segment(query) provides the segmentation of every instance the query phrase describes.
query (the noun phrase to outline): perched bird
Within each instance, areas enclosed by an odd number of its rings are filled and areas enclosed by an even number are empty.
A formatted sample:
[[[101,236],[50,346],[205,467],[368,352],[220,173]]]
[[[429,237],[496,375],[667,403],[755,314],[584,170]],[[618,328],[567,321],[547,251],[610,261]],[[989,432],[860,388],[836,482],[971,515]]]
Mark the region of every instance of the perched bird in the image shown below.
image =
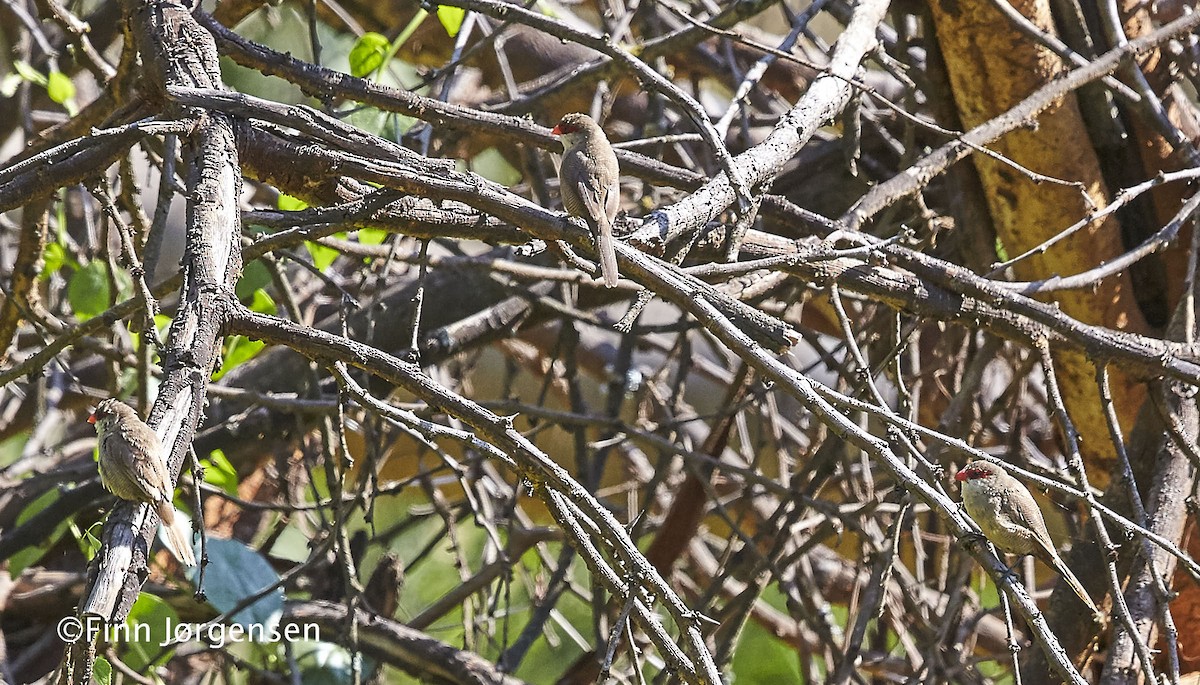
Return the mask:
[[[562,138],[564,154],[559,170],[560,190],[564,207],[570,215],[584,219],[594,237],[604,284],[608,288],[616,286],[619,275],[613,243],[613,224],[620,205],[619,167],[615,154],[603,131],[593,119],[581,112],[564,115],[551,133]]]
[[[1029,490],[1002,467],[992,462],[978,460],[969,463],[955,475],[955,480],[961,482],[963,503],[967,512],[975,521],[989,540],[1004,552],[1021,555],[1033,555],[1059,573],[1078,596],[1095,615],[1101,613],[1082,585],[1057,553],[1038,505]]]
[[[155,508],[162,521],[170,550],[187,566],[196,566],[191,541],[191,531],[186,529],[183,520],[178,517],[172,502],[173,488],[161,444],[154,430],[141,420],[134,409],[113,397],[100,402],[87,421],[96,427],[99,445],[99,471],[103,485],[120,499],[149,503]]]

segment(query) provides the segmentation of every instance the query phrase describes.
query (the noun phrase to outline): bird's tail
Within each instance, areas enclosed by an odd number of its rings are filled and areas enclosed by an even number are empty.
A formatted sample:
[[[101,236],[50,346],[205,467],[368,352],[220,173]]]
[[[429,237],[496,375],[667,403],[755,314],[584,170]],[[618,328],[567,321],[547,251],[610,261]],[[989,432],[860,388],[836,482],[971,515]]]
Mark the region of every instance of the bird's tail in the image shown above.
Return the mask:
[[[196,565],[191,539],[192,535],[190,528],[181,517],[177,517],[173,504],[168,500],[161,500],[159,504],[157,510],[162,522],[165,533],[168,548],[185,565],[191,567]]]
[[[1055,555],[1052,564],[1055,568],[1081,600],[1087,605],[1094,615],[1103,616],[1098,608],[1080,582],[1058,555]]]
[[[611,222],[602,221],[598,222],[596,234],[596,241],[602,277],[605,287],[611,288],[617,286],[619,274],[614,248]]]

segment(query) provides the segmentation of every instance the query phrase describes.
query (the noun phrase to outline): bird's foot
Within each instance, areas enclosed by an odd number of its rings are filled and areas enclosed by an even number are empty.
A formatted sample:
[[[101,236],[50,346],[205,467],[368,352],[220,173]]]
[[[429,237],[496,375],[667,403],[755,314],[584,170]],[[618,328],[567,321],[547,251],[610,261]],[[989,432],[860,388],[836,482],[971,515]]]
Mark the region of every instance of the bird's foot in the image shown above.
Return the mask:
[[[1007,580],[1019,581],[1020,578],[1016,569],[1018,565],[1022,563],[1022,558],[1018,558],[1013,564],[1007,566],[1005,572],[1001,575]]]

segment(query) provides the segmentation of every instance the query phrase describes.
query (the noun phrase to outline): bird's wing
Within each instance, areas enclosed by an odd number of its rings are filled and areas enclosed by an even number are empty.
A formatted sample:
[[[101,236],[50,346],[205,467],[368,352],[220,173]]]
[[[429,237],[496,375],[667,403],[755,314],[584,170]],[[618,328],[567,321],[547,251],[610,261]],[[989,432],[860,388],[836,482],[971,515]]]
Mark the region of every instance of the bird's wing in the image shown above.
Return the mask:
[[[1012,498],[1010,514],[1015,521],[1031,530],[1044,546],[1051,539],[1042,513],[1031,493],[1024,486],[1014,479],[1028,495],[1028,497]]]
[[[123,499],[139,501],[156,501],[161,498],[161,488],[157,487],[145,477],[144,457],[136,450],[132,449],[125,436],[118,432],[113,432],[104,437],[102,448],[113,465],[121,464],[126,466],[106,469],[104,473],[109,489]]]
[[[576,182],[576,188],[579,198],[583,203],[588,215],[593,218],[596,222],[607,221],[606,205],[607,195],[607,190],[599,187],[594,177],[588,176]]]
[[[148,493],[155,493],[154,500],[164,499],[169,502],[173,497],[169,485],[170,479],[164,458],[161,454],[161,445],[154,433],[147,427],[145,431],[131,430],[122,431],[121,436],[125,449],[129,450],[134,458],[142,465],[140,483]]]
[[[608,198],[609,189],[600,184],[596,162],[581,152],[573,152],[578,162],[573,166],[577,171],[570,180],[587,216],[597,223],[607,220],[608,216],[606,209]]]

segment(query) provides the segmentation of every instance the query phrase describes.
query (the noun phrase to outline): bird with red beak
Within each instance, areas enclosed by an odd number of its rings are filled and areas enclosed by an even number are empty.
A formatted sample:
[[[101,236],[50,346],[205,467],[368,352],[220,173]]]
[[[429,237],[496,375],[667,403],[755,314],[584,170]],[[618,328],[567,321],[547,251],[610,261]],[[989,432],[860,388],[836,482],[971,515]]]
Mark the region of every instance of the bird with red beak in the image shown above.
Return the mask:
[[[1028,488],[999,465],[988,461],[978,460],[969,463],[955,475],[955,480],[961,483],[963,504],[967,512],[990,541],[1003,552],[1020,555],[1033,555],[1059,573],[1078,596],[1095,615],[1101,613],[1080,582],[1063,561],[1056,550],[1038,505]]]
[[[565,152],[559,169],[560,191],[564,208],[572,216],[581,218],[586,222],[594,238],[604,285],[610,288],[617,285],[619,275],[613,242],[613,224],[620,206],[619,168],[616,156],[602,129],[591,117],[580,113],[564,115],[551,132],[561,138]]]

